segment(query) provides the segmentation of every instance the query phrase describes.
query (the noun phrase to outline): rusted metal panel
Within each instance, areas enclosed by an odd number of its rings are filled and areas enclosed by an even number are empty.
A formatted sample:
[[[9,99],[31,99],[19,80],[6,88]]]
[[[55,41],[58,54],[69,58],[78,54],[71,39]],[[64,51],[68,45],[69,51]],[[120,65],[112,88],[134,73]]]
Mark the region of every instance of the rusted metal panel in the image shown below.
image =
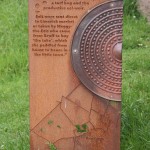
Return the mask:
[[[29,26],[30,72],[30,134],[31,150],[47,150],[55,147],[59,150],[120,150],[120,131],[121,91],[121,64],[122,30],[122,1],[112,0],[54,0],[29,0]]]

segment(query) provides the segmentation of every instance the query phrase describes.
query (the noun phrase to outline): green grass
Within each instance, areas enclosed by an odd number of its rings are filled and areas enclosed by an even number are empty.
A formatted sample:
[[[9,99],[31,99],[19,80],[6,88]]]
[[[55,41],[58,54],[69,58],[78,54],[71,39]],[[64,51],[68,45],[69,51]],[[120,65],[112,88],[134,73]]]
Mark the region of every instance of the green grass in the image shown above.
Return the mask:
[[[50,150],[57,150],[57,149],[53,143],[48,143],[48,146]]]
[[[0,0],[0,150],[29,150],[29,110],[28,65],[28,36],[27,13],[27,0]],[[123,87],[122,120],[121,149],[122,150],[150,150],[150,108],[149,110],[150,102],[150,62],[149,64],[150,56],[149,52],[150,50],[150,27],[144,19],[135,15],[135,11],[131,13],[130,7],[129,0],[126,0],[125,11],[126,16],[124,18],[123,59]]]
[[[28,37],[27,30],[28,32],[27,23],[27,0],[13,0],[15,1],[7,0],[0,0],[0,150],[29,150],[29,111],[28,76],[28,49]]]
[[[124,6],[124,14],[129,16],[133,16],[140,17],[141,16],[138,10],[138,7],[137,0],[123,0]]]
[[[138,19],[131,17],[124,16],[124,36],[123,41],[124,39],[123,46],[123,91],[122,98],[123,96],[122,117],[122,129],[121,150],[149,150],[150,148],[150,111],[149,107],[150,105],[150,62],[149,64],[150,56],[149,54],[150,50],[150,25],[147,24],[146,20],[142,18]]]
[[[77,125],[75,126],[78,133],[86,133],[88,131],[88,127],[87,124],[83,124],[81,125]]]

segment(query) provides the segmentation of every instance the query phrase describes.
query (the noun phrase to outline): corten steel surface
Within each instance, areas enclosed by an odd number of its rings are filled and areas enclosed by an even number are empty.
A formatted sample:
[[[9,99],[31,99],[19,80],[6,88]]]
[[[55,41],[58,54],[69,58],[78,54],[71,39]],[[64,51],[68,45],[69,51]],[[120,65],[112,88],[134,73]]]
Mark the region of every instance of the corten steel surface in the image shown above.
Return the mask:
[[[122,9],[122,1],[96,0],[29,0],[29,32],[30,76],[30,134],[31,150],[50,150],[49,146],[55,146],[59,150],[120,150],[120,118],[121,104],[119,94],[120,96],[120,91],[114,93],[110,88],[114,87],[115,90],[121,90],[121,61]],[[89,84],[90,88],[98,95],[96,95],[83,85],[82,82]],[[89,73],[93,74],[93,79],[91,78],[86,70],[89,70]],[[74,72],[72,64],[74,65],[77,75]],[[100,84],[103,84],[107,87],[99,86]],[[70,55],[74,59],[72,63]],[[117,101],[111,101],[108,99],[114,99]],[[82,81],[78,80],[77,74]],[[89,68],[90,64],[93,69]],[[102,17],[99,19],[95,19],[98,17]],[[111,94],[114,98],[110,98]],[[101,93],[96,93],[97,90]]]
[[[95,8],[88,13],[82,20],[77,29],[73,39],[72,48],[72,63],[75,71],[78,77],[85,86],[90,90],[99,96],[110,100],[119,101],[121,100],[122,73],[122,52],[121,54],[122,46],[122,28],[123,8],[122,1],[111,1],[113,2],[108,2],[100,5]]]

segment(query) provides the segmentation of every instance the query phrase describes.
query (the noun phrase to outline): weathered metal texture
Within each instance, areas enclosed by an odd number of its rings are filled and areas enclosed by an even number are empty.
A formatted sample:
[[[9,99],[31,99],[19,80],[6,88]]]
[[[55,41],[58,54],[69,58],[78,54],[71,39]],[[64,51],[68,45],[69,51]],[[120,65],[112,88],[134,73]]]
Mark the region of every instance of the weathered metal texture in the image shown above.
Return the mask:
[[[121,54],[122,46],[122,29],[123,7],[123,2],[119,0],[115,1],[112,1],[102,4],[90,11],[88,13],[82,20],[77,29],[74,35],[72,46],[72,63],[75,71],[78,77],[85,86],[90,90],[99,96],[107,99],[117,101],[121,101],[121,97],[122,75],[122,52]]]
[[[30,132],[31,150],[48,150],[52,147],[55,147],[59,150],[120,150],[120,120],[121,102],[115,101],[110,101],[108,96],[112,95],[115,100],[119,99],[116,98],[120,93],[115,94],[108,88],[112,86],[111,83],[117,83],[114,87],[120,89],[121,79],[121,45],[122,2],[109,0],[82,0],[78,1],[74,0],[29,0],[29,31],[30,65]],[[72,68],[70,53],[71,42],[73,45],[73,61],[76,72],[80,78],[85,79],[91,87],[90,89],[97,89],[97,96],[87,89],[78,79]],[[86,66],[90,73],[94,75],[92,80],[86,70]],[[89,13],[82,20],[82,18],[87,12]],[[103,84],[108,87],[99,86],[99,84]],[[73,40],[72,38],[77,27],[77,29]],[[116,81],[112,81],[111,78],[118,80]],[[90,69],[90,64],[94,68]],[[115,69],[120,69],[120,71],[116,71]],[[101,98],[100,95],[107,98]],[[101,51],[103,47],[105,51]],[[94,79],[100,83],[96,83]],[[93,11],[88,12],[89,9]],[[110,51],[107,50],[108,47]],[[99,70],[96,69],[97,66]]]

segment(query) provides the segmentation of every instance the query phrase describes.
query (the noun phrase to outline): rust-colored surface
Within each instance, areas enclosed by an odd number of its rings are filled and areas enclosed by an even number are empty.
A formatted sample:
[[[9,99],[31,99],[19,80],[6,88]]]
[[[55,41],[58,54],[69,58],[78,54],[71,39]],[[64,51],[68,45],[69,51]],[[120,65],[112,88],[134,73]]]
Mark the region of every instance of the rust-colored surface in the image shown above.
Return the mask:
[[[29,0],[29,25],[30,71],[30,136],[31,150],[48,150],[51,143],[54,146],[59,150],[120,150],[120,118],[121,102],[115,102],[121,100],[116,98],[115,101],[110,101],[106,98],[98,97],[81,83],[73,70],[71,58],[72,53],[71,52],[73,37],[76,33],[77,26],[83,21],[83,17],[88,15],[92,9],[101,4],[105,4],[110,0],[83,0],[79,1],[73,0]],[[121,61],[120,48],[121,50],[121,42],[117,42],[118,44],[113,45],[113,55],[118,61]],[[106,91],[104,94],[108,95]],[[86,24],[84,26],[86,30]]]
[[[120,142],[120,111],[121,105],[118,101],[114,107],[110,101],[98,97],[93,94],[89,103],[90,105],[89,111],[85,110],[80,104],[81,102],[85,100],[80,93],[78,99],[75,103],[73,96],[75,92],[86,91],[85,87],[83,85],[79,85],[70,95],[66,97],[62,97],[58,105],[45,117],[39,123],[32,131],[34,133],[34,137],[32,134],[31,142],[33,146],[34,141],[40,147],[44,147],[40,145],[46,144],[45,140],[54,144],[61,150],[65,150],[70,148],[70,150],[100,150],[98,149],[105,150],[119,150]],[[92,94],[87,90],[86,92]],[[72,97],[72,98],[68,99],[68,97]],[[86,128],[83,127],[85,124]],[[37,135],[37,140],[35,137]],[[80,129],[79,131],[78,126]]]
[[[30,135],[30,149],[33,150],[49,150],[48,144],[50,144],[48,143],[50,142],[45,139],[39,136],[33,132],[31,132]]]

